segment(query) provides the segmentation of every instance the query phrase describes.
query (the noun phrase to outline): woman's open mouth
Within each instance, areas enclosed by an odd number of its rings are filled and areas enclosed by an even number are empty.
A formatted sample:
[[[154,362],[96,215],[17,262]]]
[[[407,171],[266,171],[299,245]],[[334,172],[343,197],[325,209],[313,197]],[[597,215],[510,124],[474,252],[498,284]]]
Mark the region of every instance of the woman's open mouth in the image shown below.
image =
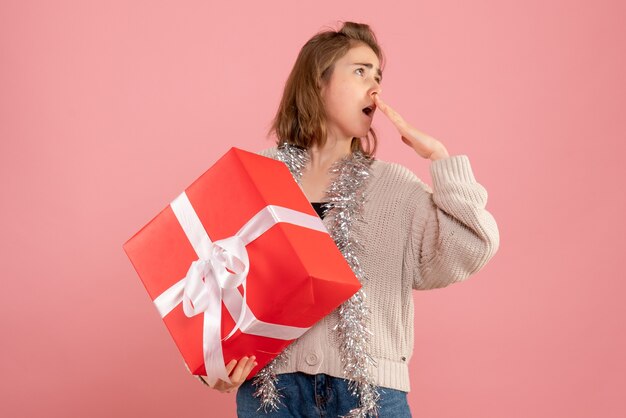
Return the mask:
[[[371,105],[369,106],[368,106],[363,109],[362,110],[363,113],[370,118],[372,118],[376,107],[375,105]]]

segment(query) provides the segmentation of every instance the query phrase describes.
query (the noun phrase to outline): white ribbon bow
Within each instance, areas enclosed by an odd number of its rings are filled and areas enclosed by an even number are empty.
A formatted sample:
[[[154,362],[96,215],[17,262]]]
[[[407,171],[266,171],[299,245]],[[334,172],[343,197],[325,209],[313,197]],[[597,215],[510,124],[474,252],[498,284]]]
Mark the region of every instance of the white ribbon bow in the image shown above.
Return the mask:
[[[199,258],[192,262],[186,276],[157,297],[154,302],[163,318],[182,301],[185,316],[191,317],[200,313],[204,313],[203,345],[204,361],[209,384],[214,385],[218,378],[231,383],[225,367],[221,343],[221,306],[223,301],[232,318],[236,318],[236,324],[224,340],[229,339],[238,329],[245,333],[278,339],[289,340],[297,338],[309,329],[268,323],[258,320],[251,311],[246,302],[246,281],[250,266],[246,245],[253,241],[279,222],[289,223],[328,233],[320,218],[280,206],[268,205],[251,218],[234,236],[214,242],[211,241],[184,191],[170,205],[177,219]],[[243,291],[243,297],[237,289],[241,284]]]

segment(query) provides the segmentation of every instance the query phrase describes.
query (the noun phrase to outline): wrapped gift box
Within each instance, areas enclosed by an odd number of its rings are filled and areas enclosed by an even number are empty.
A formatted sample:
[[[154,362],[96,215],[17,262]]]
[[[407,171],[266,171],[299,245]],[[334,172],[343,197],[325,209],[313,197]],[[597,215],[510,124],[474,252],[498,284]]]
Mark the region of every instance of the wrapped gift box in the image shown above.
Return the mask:
[[[299,336],[356,292],[360,284],[286,166],[281,162],[233,147],[167,207],[124,244],[124,249],[156,306],[191,372],[196,375],[208,375],[210,383],[225,375],[224,365],[234,359],[255,354],[258,365],[250,372],[249,379]]]

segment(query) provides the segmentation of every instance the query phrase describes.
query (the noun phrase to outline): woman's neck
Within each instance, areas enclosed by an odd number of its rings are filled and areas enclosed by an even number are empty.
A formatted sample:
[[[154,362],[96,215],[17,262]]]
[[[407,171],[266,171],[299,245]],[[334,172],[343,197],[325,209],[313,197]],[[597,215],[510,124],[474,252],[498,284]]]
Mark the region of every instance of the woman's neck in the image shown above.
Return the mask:
[[[313,145],[309,150],[309,168],[314,171],[327,171],[335,162],[340,160],[351,153],[351,139],[338,141],[338,140],[329,137],[323,146]]]

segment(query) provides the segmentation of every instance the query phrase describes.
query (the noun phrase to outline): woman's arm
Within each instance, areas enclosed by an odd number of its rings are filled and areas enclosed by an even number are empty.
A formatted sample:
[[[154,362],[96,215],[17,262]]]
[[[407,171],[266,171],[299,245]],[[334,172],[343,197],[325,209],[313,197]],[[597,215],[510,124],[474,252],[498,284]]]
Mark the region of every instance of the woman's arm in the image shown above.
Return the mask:
[[[413,218],[408,249],[409,253],[404,256],[414,268],[413,289],[428,289],[444,287],[452,283],[461,281],[480,270],[495,253],[499,246],[499,232],[494,217],[486,210],[487,194],[485,188],[476,182],[467,155],[457,155],[450,157],[446,148],[441,142],[417,129],[405,121],[403,117],[381,99],[379,94],[373,94],[373,98],[377,106],[397,128],[403,142],[414,150],[419,156],[431,160],[431,174],[433,181],[433,191],[416,186],[414,202],[416,208]]]
[[[430,169],[433,182],[433,192],[419,188],[413,198],[416,210],[413,215],[407,255],[413,258],[413,288],[420,290],[439,288],[464,280],[481,269],[497,251],[499,247],[499,231],[494,217],[485,209],[488,195],[486,189],[475,180],[468,157],[464,155],[457,155],[432,161]]]

